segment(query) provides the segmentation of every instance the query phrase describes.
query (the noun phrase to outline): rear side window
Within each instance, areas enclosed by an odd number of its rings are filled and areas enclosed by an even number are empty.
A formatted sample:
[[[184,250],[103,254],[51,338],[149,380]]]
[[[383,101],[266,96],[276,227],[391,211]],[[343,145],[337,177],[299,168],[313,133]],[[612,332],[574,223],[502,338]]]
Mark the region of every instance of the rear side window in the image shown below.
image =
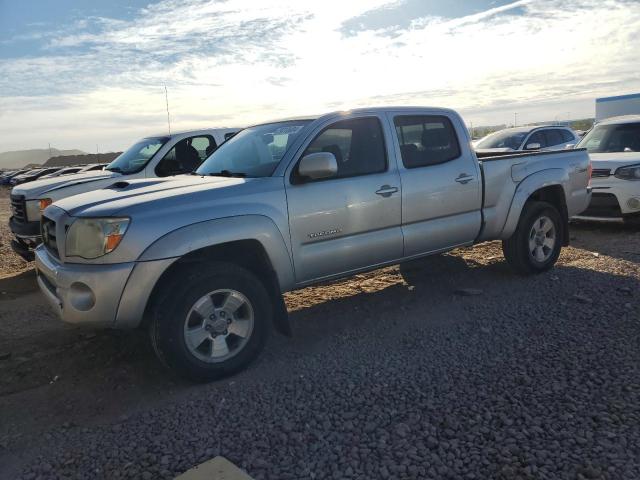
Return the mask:
[[[323,130],[312,142],[307,148],[303,155],[321,152],[329,152],[335,156],[338,166],[338,172],[335,178],[342,178],[384,172],[387,166],[386,152],[381,125],[377,118],[365,117],[336,122]]]
[[[563,138],[563,141],[564,143],[575,142],[575,140],[574,136],[570,131],[566,130],[560,130],[560,132]]]
[[[555,146],[564,143],[563,137],[558,129],[550,129],[545,131],[545,133],[547,140],[547,146]]]
[[[407,168],[415,168],[443,163],[458,158],[461,154],[459,143],[455,130],[449,118],[445,116],[397,116],[394,120],[395,127],[400,147],[403,165]]]
[[[216,148],[215,140],[208,134],[203,136],[189,137],[181,140],[166,154],[156,167],[156,174],[161,177],[191,172],[198,168],[204,159],[208,157]]]
[[[547,144],[546,136],[544,135],[544,131],[535,131],[529,138],[525,146],[525,149],[529,147],[532,144],[538,144],[541,146],[538,148],[544,148],[548,145]]]

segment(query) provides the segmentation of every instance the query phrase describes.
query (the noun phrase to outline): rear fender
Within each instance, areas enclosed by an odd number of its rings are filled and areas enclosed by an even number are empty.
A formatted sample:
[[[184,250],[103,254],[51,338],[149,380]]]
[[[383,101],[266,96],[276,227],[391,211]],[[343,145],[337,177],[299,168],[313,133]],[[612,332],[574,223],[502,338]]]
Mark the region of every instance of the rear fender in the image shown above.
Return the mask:
[[[535,192],[546,187],[558,185],[562,187],[566,199],[566,190],[565,186],[569,181],[568,173],[563,168],[553,168],[534,173],[523,179],[516,189],[506,221],[499,238],[503,240],[510,238],[516,229],[523,209],[525,204]]]

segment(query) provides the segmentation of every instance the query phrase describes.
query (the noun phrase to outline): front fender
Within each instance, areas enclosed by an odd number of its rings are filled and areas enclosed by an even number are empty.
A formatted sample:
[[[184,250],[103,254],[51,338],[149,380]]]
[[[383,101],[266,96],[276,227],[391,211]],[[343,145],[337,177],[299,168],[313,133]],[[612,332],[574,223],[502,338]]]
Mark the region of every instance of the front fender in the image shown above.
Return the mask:
[[[164,235],[148,247],[140,256],[138,260],[142,262],[181,257],[193,251],[225,243],[242,240],[256,240],[260,242],[268,256],[278,279],[281,290],[286,291],[293,287],[295,280],[292,259],[282,234],[274,222],[268,217],[261,215],[244,215],[210,220],[185,226]]]
[[[536,172],[523,179],[516,189],[511,204],[502,232],[499,238],[505,240],[511,237],[517,227],[524,205],[534,192],[543,188],[556,185],[560,185],[563,189],[566,198],[567,197],[565,185],[569,182],[569,176],[565,169],[559,168],[553,168]]]

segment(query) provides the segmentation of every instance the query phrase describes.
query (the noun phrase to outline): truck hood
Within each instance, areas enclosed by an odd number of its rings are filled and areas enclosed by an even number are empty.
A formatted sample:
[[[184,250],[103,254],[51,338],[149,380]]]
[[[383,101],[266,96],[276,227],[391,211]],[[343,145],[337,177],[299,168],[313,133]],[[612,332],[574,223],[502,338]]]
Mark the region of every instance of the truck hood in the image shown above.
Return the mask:
[[[72,185],[87,183],[112,177],[114,178],[121,177],[119,173],[104,170],[100,171],[95,171],[79,173],[51,178],[38,180],[14,187],[12,193],[16,195],[24,195],[27,200],[32,200],[44,198],[48,192],[66,187]]]
[[[56,202],[56,206],[66,211],[72,216],[107,216],[133,214],[137,209],[154,208],[173,208],[183,203],[187,208],[190,201],[195,201],[194,196],[204,193],[211,197],[213,190],[226,190],[234,186],[244,185],[256,179],[245,178],[205,177],[194,175],[182,175],[178,177],[173,177],[116,181],[108,187],[69,197]],[[150,202],[155,202],[153,206],[147,206]]]
[[[612,152],[608,153],[591,153],[589,155],[593,169],[609,169],[613,173],[616,169],[621,167],[640,163],[640,152]]]

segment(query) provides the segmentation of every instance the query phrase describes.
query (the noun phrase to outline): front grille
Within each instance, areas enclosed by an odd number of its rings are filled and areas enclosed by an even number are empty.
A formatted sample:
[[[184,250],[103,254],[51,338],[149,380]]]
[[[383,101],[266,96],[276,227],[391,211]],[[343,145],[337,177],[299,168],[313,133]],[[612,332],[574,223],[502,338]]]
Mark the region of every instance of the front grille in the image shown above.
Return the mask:
[[[608,193],[593,193],[591,201],[586,211],[582,212],[580,215],[585,216],[609,218],[617,218],[622,216],[621,210],[616,196]]]
[[[608,169],[593,169],[592,172],[592,177],[606,177],[610,176],[612,170]]]
[[[12,214],[16,222],[23,223],[27,223],[26,204],[24,195],[11,195],[11,204]]]
[[[58,248],[56,234],[56,222],[42,215],[41,224],[41,232],[43,243],[49,252],[53,254],[54,256],[59,257],[59,253]]]

